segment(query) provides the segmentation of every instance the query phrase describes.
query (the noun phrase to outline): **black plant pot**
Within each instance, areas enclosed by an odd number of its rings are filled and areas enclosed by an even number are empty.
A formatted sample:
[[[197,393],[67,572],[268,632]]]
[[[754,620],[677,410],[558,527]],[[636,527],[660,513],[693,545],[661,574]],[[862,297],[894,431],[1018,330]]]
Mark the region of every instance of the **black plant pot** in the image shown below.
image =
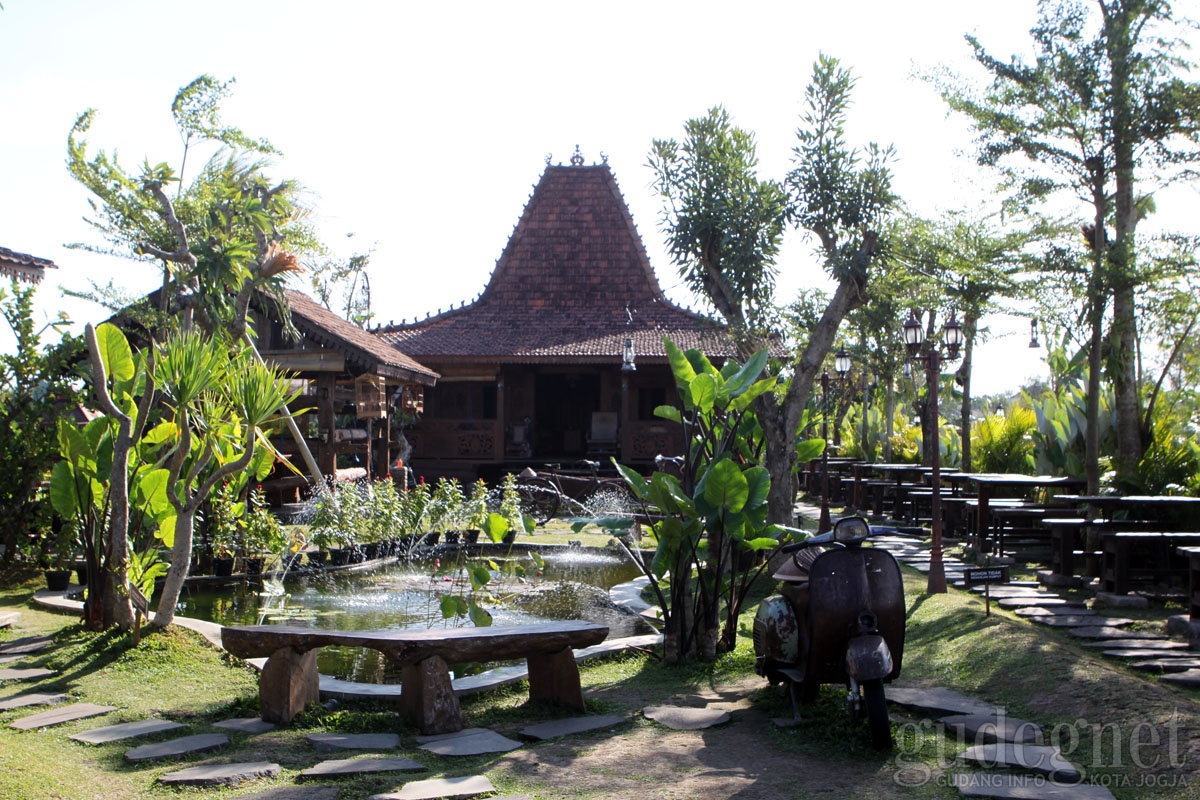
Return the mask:
[[[327,552],[320,550],[306,551],[306,558],[309,565],[316,568],[323,568],[328,555]]]
[[[421,546],[432,547],[437,545],[440,537],[440,532],[428,532],[420,542]]]
[[[379,542],[373,542],[363,545],[366,560],[375,560],[381,558],[383,554],[383,543]]]
[[[517,535],[517,531],[508,531],[502,539],[502,543],[506,545],[511,545],[515,543]]]
[[[74,571],[76,575],[78,584],[81,586],[87,586],[88,572],[88,567],[86,562],[77,562],[74,567]]]
[[[482,531],[479,529],[469,529],[463,532],[463,540],[465,544],[472,545],[477,544]]]
[[[44,572],[46,578],[48,591],[63,592],[67,591],[70,585],[70,579],[72,571],[63,569],[52,569]]]
[[[231,556],[227,558],[213,558],[213,575],[217,577],[230,577],[233,573],[234,560]]]
[[[453,531],[449,530],[445,532],[445,543],[448,545],[455,545],[459,544],[460,538],[460,531]]]
[[[330,548],[329,553],[329,558],[331,566],[344,566],[350,563],[353,556],[353,550],[349,548]]]
[[[244,573],[249,576],[261,576],[263,568],[263,558],[259,557],[243,558]]]

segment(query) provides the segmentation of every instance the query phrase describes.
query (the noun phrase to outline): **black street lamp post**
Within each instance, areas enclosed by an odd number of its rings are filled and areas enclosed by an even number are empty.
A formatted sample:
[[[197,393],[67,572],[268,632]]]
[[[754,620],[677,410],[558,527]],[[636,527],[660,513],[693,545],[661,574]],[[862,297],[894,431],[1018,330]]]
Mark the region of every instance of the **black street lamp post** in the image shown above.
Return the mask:
[[[827,371],[823,371],[821,378],[822,400],[823,411],[822,416],[822,436],[825,446],[822,453],[822,497],[818,529],[818,533],[828,532],[832,527],[831,517],[829,507],[829,485],[828,462],[829,441],[828,428],[829,404],[829,377]],[[835,371],[838,375],[838,385],[840,390],[852,363],[849,355],[842,346],[835,355]]]
[[[929,413],[932,423],[934,440],[931,457],[931,519],[932,539],[927,587],[927,594],[945,593],[947,589],[942,550],[942,519],[940,497],[940,434],[938,422],[938,394],[943,357],[942,348],[946,350],[944,359],[950,361],[957,360],[963,339],[962,327],[957,321],[953,313],[943,328],[943,334],[941,344],[927,343],[923,348],[924,330],[912,312],[903,327],[904,341],[911,358],[925,361],[928,392]]]

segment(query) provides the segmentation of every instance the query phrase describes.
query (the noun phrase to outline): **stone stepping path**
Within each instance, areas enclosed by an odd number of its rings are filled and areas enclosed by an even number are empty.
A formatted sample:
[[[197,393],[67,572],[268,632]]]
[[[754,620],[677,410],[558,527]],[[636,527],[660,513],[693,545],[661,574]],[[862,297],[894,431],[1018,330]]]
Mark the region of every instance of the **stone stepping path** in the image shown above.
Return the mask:
[[[933,715],[960,714],[990,714],[995,712],[995,707],[991,704],[961,694],[943,687],[907,687],[888,685],[884,687],[886,699],[891,702]]]
[[[31,692],[0,700],[0,711],[6,711],[20,708],[44,705],[54,705],[66,701],[69,696],[61,693],[45,693]]]
[[[279,764],[266,762],[241,763],[197,766],[163,775],[158,778],[159,783],[176,786],[236,786],[248,780],[278,777],[282,771]]]
[[[325,752],[342,749],[379,750],[396,749],[399,745],[400,738],[398,734],[385,733],[375,733],[371,734],[310,734],[305,737],[317,750]]]
[[[78,703],[46,711],[18,719],[10,723],[10,727],[20,730],[28,730],[59,725],[64,723],[106,714],[117,709],[112,706],[104,706],[88,703]]]
[[[1083,778],[1078,770],[1064,758],[1058,748],[1050,746],[1031,744],[1016,744],[1009,742],[971,746],[959,757],[964,761],[971,762],[990,768],[1016,768],[1046,776],[1052,781],[1063,783],[1076,783]]]
[[[71,735],[70,739],[90,744],[101,744],[144,736],[169,730],[184,728],[183,724],[165,720],[150,719],[97,728],[82,733]]]
[[[1085,642],[1082,646],[1090,648],[1103,648],[1107,650],[1124,649],[1147,649],[1166,652],[1179,650],[1186,651],[1190,649],[1189,643],[1161,638],[1131,638],[1113,639]]]
[[[1163,682],[1190,687],[1200,687],[1200,669],[1191,669],[1184,672],[1178,673],[1170,673],[1162,675],[1159,680]]]
[[[406,772],[427,771],[425,766],[411,759],[403,757],[391,757],[389,758],[373,758],[330,760],[323,761],[299,773],[299,779],[305,779],[401,771]]]
[[[1083,607],[1083,602],[1067,600],[1049,593],[1043,593],[1043,596],[1029,596],[1025,595],[1014,597],[1002,597],[995,601],[1002,609],[1014,609],[1033,606],[1046,608],[1057,607]]]
[[[5,668],[0,670],[0,681],[27,681],[50,677],[56,674],[53,670],[41,668]]]
[[[1105,627],[1117,627],[1132,624],[1135,620],[1120,618],[1100,617],[1084,615],[1065,614],[1057,615],[1040,615],[1030,617],[1031,622],[1052,627],[1081,627],[1096,626],[1102,623]]]
[[[1084,783],[1074,784],[1056,784],[1038,776],[1004,773],[959,773],[950,776],[950,786],[957,788],[963,797],[1000,798],[1004,800],[1114,800],[1111,790],[1101,785]]]
[[[242,797],[241,800],[337,800],[340,793],[340,788],[336,786],[282,786]]]
[[[1028,618],[1044,616],[1053,616],[1057,615],[1064,616],[1087,617],[1093,617],[1097,616],[1097,612],[1092,609],[1086,608],[1064,607],[1044,607],[1033,606],[1014,609],[1013,613],[1019,616]]]
[[[1151,659],[1133,662],[1129,666],[1135,670],[1160,673],[1180,673],[1192,670],[1200,670],[1200,657],[1165,657],[1159,656]]]
[[[1070,635],[1078,638],[1093,639],[1133,639],[1160,640],[1166,638],[1158,634],[1140,631],[1131,631],[1115,627],[1101,625],[1099,626],[1078,627],[1067,629]]]
[[[418,742],[422,742],[419,748],[443,757],[468,756],[507,752],[519,748],[522,744],[488,729],[470,728],[456,733],[417,737]]]
[[[447,778],[409,782],[395,792],[370,796],[369,800],[436,800],[440,798],[474,797],[477,795],[495,792],[495,787],[486,776],[463,776],[465,777]],[[499,797],[492,800],[501,800]]]
[[[625,717],[613,715],[595,716],[576,717],[537,724],[522,729],[519,733],[521,737],[538,741],[587,732],[604,728],[609,728],[623,723],[627,721]]]
[[[993,711],[985,714],[952,715],[939,719],[947,728],[955,731],[960,741],[982,744],[994,743],[1025,744],[1036,744],[1043,736],[1042,728],[1036,724]]]
[[[1009,584],[996,584],[970,587],[970,592],[981,596],[988,592],[993,598],[1006,597],[1033,597],[1037,598],[1052,597],[1059,597],[1055,593],[1043,591],[1035,587]]]
[[[273,723],[265,721],[257,717],[251,717],[247,718],[236,718],[213,723],[214,727],[250,734],[258,734],[268,732],[275,729],[276,725]]]
[[[144,745],[130,750],[125,753],[125,759],[134,763],[206,752],[222,748],[229,744],[229,737],[225,734],[199,734],[153,744]]]
[[[9,664],[19,661],[26,657],[22,655],[10,655],[8,656],[0,656],[0,665]]]
[[[1130,660],[1161,659],[1176,659],[1182,661],[1192,660],[1200,656],[1192,651],[1144,649],[1138,648],[1117,648],[1119,649],[1103,650],[1102,654],[1112,658]]]
[[[643,715],[647,718],[674,730],[700,730],[726,723],[731,719],[729,712],[715,709],[674,706],[651,706],[643,709]]]
[[[52,643],[52,637],[46,636],[31,636],[13,640],[0,646],[0,656],[17,655],[26,655],[36,653],[44,649]]]
[[[19,612],[0,612],[0,628],[10,627],[18,621],[20,615]]]

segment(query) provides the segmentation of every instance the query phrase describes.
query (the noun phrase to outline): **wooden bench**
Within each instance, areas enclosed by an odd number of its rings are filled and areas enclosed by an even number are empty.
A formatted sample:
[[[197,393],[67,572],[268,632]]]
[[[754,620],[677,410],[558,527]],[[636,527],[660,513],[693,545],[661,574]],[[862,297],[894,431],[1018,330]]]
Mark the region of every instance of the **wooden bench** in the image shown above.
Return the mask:
[[[585,710],[578,668],[572,649],[600,644],[608,634],[608,627],[585,622],[566,621],[510,626],[403,630],[325,630],[298,626],[268,625],[223,627],[221,632],[224,649],[241,658],[268,658],[259,680],[261,715],[265,721],[287,724],[310,702],[319,701],[319,678],[316,666],[317,650],[326,645],[376,649],[401,667],[400,713],[427,735],[460,731],[466,724],[451,683],[448,664],[527,659],[531,699],[547,701],[581,711]]]
[[[1170,531],[1172,532],[1113,532],[1101,534],[1103,554],[1101,580],[1102,591],[1115,594],[1127,594],[1134,579],[1140,578],[1158,581],[1174,577],[1187,577],[1190,565],[1185,561],[1177,566],[1174,562],[1176,549],[1200,544],[1200,533]]]

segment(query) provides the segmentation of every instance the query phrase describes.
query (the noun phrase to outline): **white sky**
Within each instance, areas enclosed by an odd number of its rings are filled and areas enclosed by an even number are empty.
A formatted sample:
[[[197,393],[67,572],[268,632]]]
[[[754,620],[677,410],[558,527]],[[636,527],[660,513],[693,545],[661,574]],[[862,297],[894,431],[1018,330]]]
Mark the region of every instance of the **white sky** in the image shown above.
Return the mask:
[[[66,136],[77,114],[92,106],[100,112],[88,138],[92,148],[116,149],[133,172],[145,158],[177,164],[182,150],[168,110],[176,91],[201,73],[238,80],[222,116],[251,136],[268,138],[284,153],[271,175],[298,179],[308,188],[322,238],[343,257],[376,246],[370,271],[378,322],[398,321],[470,300],[481,291],[543,169],[546,156],[565,164],[578,143],[588,164],[607,154],[664,287],[676,301],[692,305],[666,256],[646,160],[653,138],[681,137],[684,121],[722,103],[740,126],[756,132],[763,177],[781,177],[788,168],[805,85],[818,51],[838,57],[859,77],[848,139],[896,144],[896,188],[915,212],[925,215],[986,203],[991,182],[972,168],[965,125],[948,117],[933,89],[910,76],[914,67],[969,66],[963,33],[974,32],[998,55],[1023,50],[1034,18],[1034,0],[984,3],[959,0],[846,0],[842,2],[525,2],[310,2],[306,0],[215,0],[187,3],[158,0],[4,0],[0,18],[0,245],[54,260],[61,267],[39,289],[39,303],[47,318],[63,307],[80,323],[106,316],[98,307],[60,298],[58,285],[84,288],[88,278],[145,291],[155,284],[154,268],[65,249],[66,242],[99,241],[84,223],[89,195],[64,168]],[[1046,370],[1039,354],[1028,349],[1028,322],[996,323],[1014,333],[990,342],[980,354],[973,388],[980,394],[1009,389]],[[823,278],[807,243],[792,235],[781,258],[781,300]]]

